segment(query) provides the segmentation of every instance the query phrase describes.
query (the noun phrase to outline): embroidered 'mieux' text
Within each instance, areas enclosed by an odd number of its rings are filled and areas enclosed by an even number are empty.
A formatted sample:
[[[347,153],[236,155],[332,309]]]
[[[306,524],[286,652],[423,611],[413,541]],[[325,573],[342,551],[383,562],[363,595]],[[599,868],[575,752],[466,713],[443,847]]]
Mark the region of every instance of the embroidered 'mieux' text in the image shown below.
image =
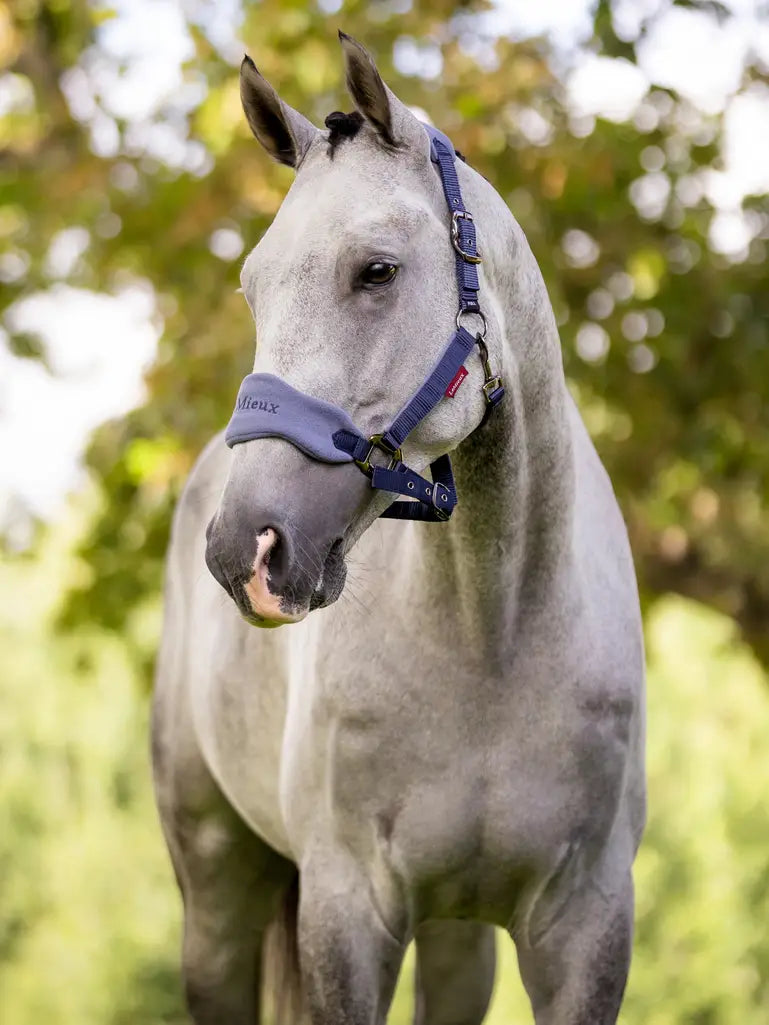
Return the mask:
[[[270,401],[263,400],[250,396],[245,396],[237,400],[237,410],[245,410],[252,409],[277,414],[279,407],[279,403],[274,403]]]

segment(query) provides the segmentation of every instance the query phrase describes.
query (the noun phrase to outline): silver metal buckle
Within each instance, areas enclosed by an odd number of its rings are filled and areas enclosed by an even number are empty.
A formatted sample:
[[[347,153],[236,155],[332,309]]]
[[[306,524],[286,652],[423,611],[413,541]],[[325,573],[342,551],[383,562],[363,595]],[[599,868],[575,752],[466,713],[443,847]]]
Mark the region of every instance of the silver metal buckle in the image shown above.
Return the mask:
[[[467,262],[473,264],[479,264],[483,261],[480,255],[474,255],[467,252],[461,248],[460,240],[459,221],[460,218],[468,221],[473,222],[473,217],[469,212],[456,210],[452,212],[451,230],[451,238],[452,244],[456,252]]]

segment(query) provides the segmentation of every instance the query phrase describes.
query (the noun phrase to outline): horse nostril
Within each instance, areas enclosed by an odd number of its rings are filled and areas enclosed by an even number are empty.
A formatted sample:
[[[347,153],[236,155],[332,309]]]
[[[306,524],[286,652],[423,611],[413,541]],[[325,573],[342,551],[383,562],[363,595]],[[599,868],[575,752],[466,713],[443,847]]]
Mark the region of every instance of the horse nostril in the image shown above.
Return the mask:
[[[262,586],[274,593],[279,589],[281,573],[285,571],[286,556],[284,543],[280,534],[275,528],[267,527],[257,533],[257,550],[252,567],[253,573]]]
[[[269,528],[264,532],[272,535],[271,543],[264,551],[264,556],[262,562],[267,571],[267,577],[271,586],[270,590],[280,590],[288,575],[288,554],[287,547],[281,534],[273,528]]]
[[[295,622],[304,617],[306,610],[299,613],[287,604],[288,594],[292,593],[287,586],[290,562],[288,546],[285,539],[272,526],[259,531],[256,536],[256,552],[251,569],[251,574],[244,586],[244,593],[252,611],[261,621],[273,626],[288,622]]]

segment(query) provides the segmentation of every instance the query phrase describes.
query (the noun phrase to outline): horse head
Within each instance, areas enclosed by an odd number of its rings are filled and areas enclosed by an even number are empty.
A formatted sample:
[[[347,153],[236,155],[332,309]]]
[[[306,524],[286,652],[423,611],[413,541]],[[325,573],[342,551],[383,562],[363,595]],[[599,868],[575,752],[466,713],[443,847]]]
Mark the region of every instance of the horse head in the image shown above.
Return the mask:
[[[244,262],[241,284],[256,325],[257,344],[253,375],[244,382],[228,436],[233,449],[230,473],[207,533],[207,565],[250,622],[268,627],[295,621],[338,598],[345,584],[345,553],[393,500],[377,477],[428,505],[455,502],[450,484],[442,491],[419,475],[460,444],[483,421],[490,389],[483,359],[469,352],[482,328],[490,351],[499,349],[501,331],[495,305],[487,305],[482,322],[474,292],[463,306],[463,276],[484,294],[484,270],[478,270],[473,219],[451,210],[443,172],[436,173],[436,150],[425,126],[384,84],[371,57],[358,43],[340,32],[348,87],[357,111],[330,115],[323,132],[282,101],[246,56],[240,78],[243,107],[253,133],[271,157],[296,169],[296,177],[272,224]],[[378,438],[420,388],[445,355],[447,340],[457,335],[465,349],[451,356],[448,401],[435,401],[410,432],[402,454],[397,442],[365,444],[365,439]],[[464,164],[455,173],[464,193],[486,219],[503,204],[489,184]],[[360,436],[344,450],[335,451],[334,417]],[[322,440],[311,433],[314,415],[331,426]],[[393,467],[414,477],[382,476]]]

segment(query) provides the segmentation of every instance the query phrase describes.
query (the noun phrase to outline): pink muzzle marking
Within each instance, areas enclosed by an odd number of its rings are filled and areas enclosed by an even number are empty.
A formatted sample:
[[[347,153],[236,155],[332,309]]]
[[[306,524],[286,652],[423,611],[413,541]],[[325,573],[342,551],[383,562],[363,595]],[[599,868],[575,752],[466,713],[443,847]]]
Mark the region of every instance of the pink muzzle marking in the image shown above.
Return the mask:
[[[283,600],[280,595],[272,592],[269,588],[269,556],[278,541],[278,534],[272,528],[268,528],[257,536],[257,549],[252,568],[252,576],[244,588],[254,614],[262,619],[270,621],[276,624],[297,622],[304,618],[307,613],[292,614],[285,611],[282,606]]]

